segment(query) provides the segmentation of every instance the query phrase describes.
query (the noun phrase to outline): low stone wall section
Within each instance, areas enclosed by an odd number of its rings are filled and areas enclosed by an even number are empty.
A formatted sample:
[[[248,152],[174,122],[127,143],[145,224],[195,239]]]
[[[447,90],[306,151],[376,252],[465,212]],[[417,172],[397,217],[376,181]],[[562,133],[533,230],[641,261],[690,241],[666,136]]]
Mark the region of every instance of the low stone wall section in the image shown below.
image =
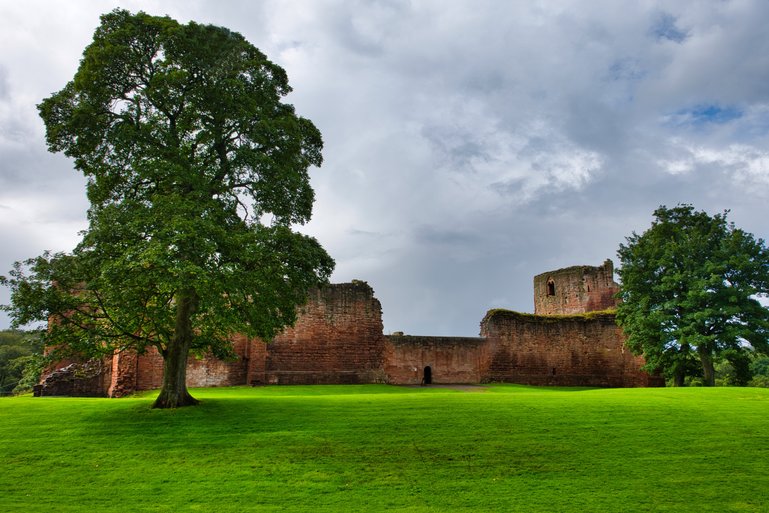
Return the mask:
[[[482,379],[480,372],[480,362],[486,340],[478,337],[451,337],[390,335],[385,337],[385,362],[384,371],[388,383],[397,384],[425,384],[425,377],[433,384],[479,383]]]
[[[62,396],[85,397],[103,397],[108,396],[109,383],[112,372],[110,359],[93,359],[83,362],[76,362],[61,366],[45,374],[40,384],[33,386],[33,396]]]

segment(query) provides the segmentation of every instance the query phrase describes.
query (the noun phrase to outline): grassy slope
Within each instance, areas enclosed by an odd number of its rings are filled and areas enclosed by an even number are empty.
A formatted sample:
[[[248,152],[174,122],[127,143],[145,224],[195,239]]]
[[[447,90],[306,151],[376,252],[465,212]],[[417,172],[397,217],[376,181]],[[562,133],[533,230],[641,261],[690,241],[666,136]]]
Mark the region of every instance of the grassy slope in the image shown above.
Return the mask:
[[[173,411],[149,410],[153,394],[120,400],[59,398],[8,398],[0,400],[0,512],[71,511],[535,511],[693,511],[769,511],[769,389],[633,389],[587,390],[495,386],[484,392],[399,388],[374,385],[206,389],[193,393],[204,401],[201,406]]]

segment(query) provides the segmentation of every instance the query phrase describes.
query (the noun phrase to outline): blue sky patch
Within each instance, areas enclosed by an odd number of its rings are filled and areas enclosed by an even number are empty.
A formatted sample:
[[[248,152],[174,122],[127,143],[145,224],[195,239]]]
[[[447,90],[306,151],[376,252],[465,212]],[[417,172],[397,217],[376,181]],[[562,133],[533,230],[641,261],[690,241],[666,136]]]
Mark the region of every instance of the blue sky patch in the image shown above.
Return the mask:
[[[677,27],[675,17],[666,13],[661,13],[656,18],[650,29],[651,34],[659,40],[666,39],[677,43],[681,43],[688,38],[688,33]]]
[[[678,125],[690,125],[699,126],[709,124],[723,124],[742,117],[744,111],[734,106],[728,106],[724,107],[712,104],[706,104],[704,105],[699,105],[689,109],[684,109],[677,112],[674,117]]]

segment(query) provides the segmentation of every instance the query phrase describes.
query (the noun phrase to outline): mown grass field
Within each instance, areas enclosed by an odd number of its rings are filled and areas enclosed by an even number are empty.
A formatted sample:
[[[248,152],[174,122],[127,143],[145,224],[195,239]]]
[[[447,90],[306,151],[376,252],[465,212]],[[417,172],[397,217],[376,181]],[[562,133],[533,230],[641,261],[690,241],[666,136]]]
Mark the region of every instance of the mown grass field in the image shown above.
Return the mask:
[[[478,391],[372,385],[201,389],[192,393],[203,401],[200,406],[164,412],[149,409],[155,393],[124,399],[40,398],[25,397],[0,399],[0,512],[262,511],[543,512],[692,512],[769,511],[769,389],[563,389],[497,385]]]

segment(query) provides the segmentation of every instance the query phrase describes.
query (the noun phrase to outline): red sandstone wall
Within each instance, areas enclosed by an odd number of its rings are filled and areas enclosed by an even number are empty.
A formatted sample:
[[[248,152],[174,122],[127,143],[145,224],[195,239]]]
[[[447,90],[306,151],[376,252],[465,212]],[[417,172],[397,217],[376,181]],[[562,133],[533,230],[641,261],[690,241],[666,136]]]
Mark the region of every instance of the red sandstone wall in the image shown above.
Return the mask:
[[[380,304],[366,282],[327,285],[310,293],[309,301],[301,310],[296,325],[287,329],[268,344],[239,335],[232,337],[238,360],[225,362],[210,358],[199,360],[191,357],[188,362],[187,381],[189,386],[222,386],[257,384],[371,383],[418,384],[423,381],[425,368],[430,366],[433,383],[472,383],[496,381],[541,385],[620,386],[657,386],[665,383],[638,370],[644,362],[625,349],[623,336],[610,313],[588,316],[546,317],[499,310],[489,312],[481,324],[481,338],[398,336],[384,337]],[[90,368],[102,373],[78,380],[73,370],[56,374],[48,391],[66,394],[122,396],[136,391],[161,387],[164,361],[154,348],[142,356],[129,352],[119,353]],[[541,301],[537,309],[602,309],[614,304],[611,261],[600,268],[576,267],[544,274],[535,278],[535,301]],[[547,297],[547,281],[553,279],[563,296]]]
[[[242,337],[245,343],[244,348],[244,366],[246,370],[245,384],[254,385],[258,385],[265,384],[265,375],[267,356],[267,345],[261,339],[246,339],[239,334],[234,337]]]
[[[384,345],[383,328],[380,302],[374,297],[372,288],[364,282],[357,281],[352,283],[327,285],[311,293],[309,302],[304,306],[294,327],[288,328],[267,345],[267,355],[263,381],[270,384],[370,383],[384,381],[382,373]]]
[[[233,386],[247,384],[247,380],[249,365],[249,350],[254,343],[242,335],[233,337],[234,352],[239,356],[236,360],[224,361],[211,357],[199,359],[193,356],[188,358],[187,369],[187,386],[194,387]],[[156,349],[152,348],[142,355],[138,355],[136,363],[135,380],[135,388],[129,392],[126,385],[125,393],[162,387],[163,365],[163,359]]]
[[[485,339],[479,338],[451,337],[435,337],[392,335],[385,337],[385,360],[384,371],[390,384],[422,384],[425,367],[430,367],[432,382],[436,384],[463,383],[477,383],[481,382],[480,369],[480,360]]]
[[[248,360],[248,350],[251,344],[245,336],[239,335],[232,338],[234,352],[238,355],[236,360],[223,361],[209,356],[202,359],[192,357],[188,359],[187,370],[187,385],[193,387],[211,387],[243,385],[247,383]]]
[[[665,385],[660,378],[652,377],[638,369],[645,363],[642,358],[634,356],[624,345],[624,337],[612,314],[599,314],[591,316],[549,317],[523,314],[501,310],[489,312],[482,322],[481,335],[488,337],[487,353],[482,361],[481,373],[484,381],[500,381],[536,385],[587,386],[616,387],[655,386]]]
[[[138,366],[138,355],[133,351],[124,351],[120,352],[115,352],[111,360],[110,382],[107,393],[108,397],[121,397],[133,393],[136,389]]]
[[[347,284],[331,285],[311,292],[308,304],[302,307],[296,326],[287,329],[268,344],[239,335],[233,337],[234,350],[239,359],[232,361],[221,361],[211,357],[199,359],[190,356],[187,366],[187,385],[193,387],[228,386],[248,384],[285,383],[362,383],[384,381],[383,366],[384,339],[380,303],[373,295],[373,290],[363,281]],[[86,386],[91,394],[119,397],[141,390],[158,388],[162,385],[163,359],[156,349],[152,348],[142,355],[127,351],[118,353],[104,362],[104,373],[97,381],[93,380]]]
[[[163,369],[163,358],[156,349],[151,348],[144,354],[138,356],[135,390],[147,390],[161,387],[162,383]]]
[[[535,314],[540,315],[573,314],[610,309],[616,307],[616,300],[614,296],[619,292],[619,285],[613,280],[613,264],[611,260],[607,260],[601,267],[583,266],[576,266],[541,274],[534,277],[534,292]],[[549,282],[553,284],[554,294],[550,295],[548,287]]]

